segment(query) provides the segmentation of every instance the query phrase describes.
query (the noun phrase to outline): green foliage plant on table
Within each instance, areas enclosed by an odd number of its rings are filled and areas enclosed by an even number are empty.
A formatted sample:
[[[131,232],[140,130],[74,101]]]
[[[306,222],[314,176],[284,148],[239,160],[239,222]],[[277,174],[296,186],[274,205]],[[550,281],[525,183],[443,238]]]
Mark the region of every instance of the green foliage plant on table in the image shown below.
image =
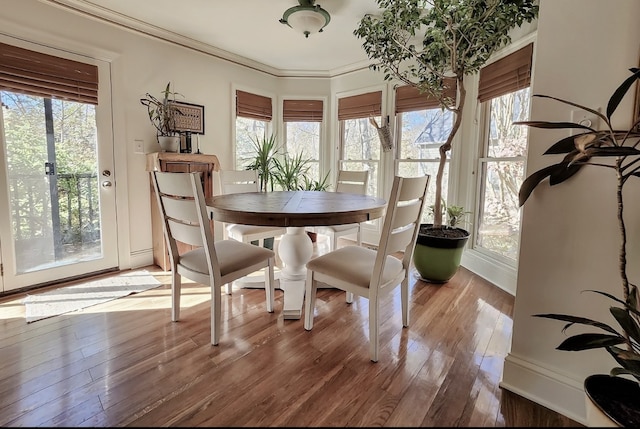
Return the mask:
[[[624,186],[632,179],[640,177],[640,117],[627,129],[614,129],[611,124],[611,118],[623,98],[640,77],[640,69],[631,68],[632,74],[612,94],[607,105],[606,114],[582,105],[558,98],[545,95],[533,95],[537,97],[547,98],[585,111],[597,116],[605,124],[601,130],[585,125],[568,122],[524,121],[514,123],[531,127],[549,129],[579,129],[579,134],[563,138],[552,144],[543,155],[565,155],[560,162],[543,168],[529,175],[522,184],[519,194],[520,206],[524,204],[537,186],[544,181],[553,186],[564,183],[586,166],[607,170],[616,176],[615,192],[617,205],[617,217],[620,240],[618,266],[622,295],[622,299],[603,291],[588,290],[606,297],[620,305],[610,307],[610,312],[620,327],[619,331],[607,324],[587,318],[564,314],[537,314],[533,316],[568,322],[563,328],[563,332],[575,324],[598,328],[601,332],[579,334],[568,337],[556,349],[567,351],[576,351],[603,348],[612,356],[618,365],[609,372],[613,376],[628,374],[640,382],[640,312],[637,285],[630,282],[627,273],[627,231],[624,215]]]
[[[274,160],[275,168],[273,175],[274,182],[283,190],[290,191],[299,190],[303,181],[303,177],[307,177],[310,168],[309,159],[305,158],[303,153],[301,152],[292,156],[286,153],[282,158],[277,158]]]
[[[435,193],[434,228],[442,228],[442,185],[446,159],[462,121],[462,114],[466,99],[465,76],[477,73],[498,49],[511,42],[509,30],[538,18],[538,6],[534,0],[377,0],[378,6],[383,10],[380,15],[366,15],[360,22],[353,34],[364,40],[363,47],[368,57],[375,62],[369,66],[373,71],[382,71],[386,81],[397,81],[417,88],[420,92],[437,100],[442,109],[451,111],[455,117],[451,131],[446,140],[439,148],[440,160],[435,180]],[[451,96],[452,88],[457,90],[456,96]]]
[[[175,120],[176,116],[183,114],[174,103],[178,95],[182,97],[182,94],[171,91],[171,82],[168,82],[165,88],[161,93],[160,99],[149,93],[146,93],[145,97],[140,99],[141,104],[147,107],[149,119],[156,130],[158,136],[173,136],[177,134],[175,130]]]
[[[329,177],[330,171],[320,180],[314,180],[307,175],[303,176],[299,188],[300,190],[315,191],[325,191],[330,187],[329,181]]]
[[[268,136],[264,135],[262,138],[256,137],[252,138],[252,143],[254,151],[254,155],[246,169],[251,170],[257,170],[260,182],[259,189],[264,192],[269,191],[273,191],[274,187],[275,158],[280,154],[280,150],[275,133]]]

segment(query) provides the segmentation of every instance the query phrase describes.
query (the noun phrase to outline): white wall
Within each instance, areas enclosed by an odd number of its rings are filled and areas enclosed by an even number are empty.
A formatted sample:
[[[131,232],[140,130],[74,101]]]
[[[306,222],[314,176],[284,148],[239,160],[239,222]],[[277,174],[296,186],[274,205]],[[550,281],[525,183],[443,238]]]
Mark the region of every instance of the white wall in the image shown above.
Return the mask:
[[[223,168],[232,165],[232,86],[236,85],[286,96],[327,96],[329,118],[335,115],[336,95],[383,85],[380,76],[368,71],[352,73],[331,79],[296,79],[278,78],[222,60],[74,14],[35,0],[2,0],[0,11],[0,33],[76,53],[111,61],[112,91],[118,198],[118,222],[126,228],[121,237],[121,268],[148,264],[152,262],[149,189],[144,156],[133,152],[134,139],[155,140],[155,134],[138,99],[147,92],[158,93],[170,80],[175,90],[185,95],[185,101],[205,105],[206,134],[200,137],[201,151],[218,156]],[[608,179],[593,180],[595,172],[583,171],[570,185],[537,190],[524,209],[522,241],[515,310],[512,349],[505,364],[503,386],[583,422],[582,378],[593,372],[607,372],[612,365],[611,359],[603,352],[568,353],[553,350],[563,337],[558,323],[534,318],[530,314],[542,312],[580,313],[595,318],[607,318],[607,304],[597,297],[579,293],[584,289],[602,289],[619,294],[616,271],[617,241],[614,206]],[[612,90],[628,75],[627,69],[638,64],[640,2],[636,0],[541,0],[532,88],[533,92],[558,96],[591,106],[604,107]],[[540,155],[559,133],[531,130],[528,171],[534,171],[552,161]],[[532,119],[569,120],[569,109],[536,98],[532,110]],[[630,120],[632,104],[628,99],[620,108],[620,121]],[[335,141],[337,130],[335,123],[326,129],[328,142]],[[640,228],[639,220],[629,223],[630,237],[636,237]],[[474,140],[474,125],[467,124],[463,136]],[[631,262],[638,259],[637,240],[631,240],[633,247]],[[468,178],[459,177],[467,188],[472,187]],[[632,279],[638,276],[640,268],[633,268]],[[629,215],[639,207],[628,204]]]
[[[87,56],[106,60],[111,62],[112,95],[115,153],[115,175],[120,234],[120,269],[152,264],[149,186],[148,174],[145,170],[146,155],[134,153],[134,140],[143,139],[146,145],[155,145],[155,130],[149,122],[145,108],[138,100],[148,92],[158,96],[170,80],[174,90],[184,95],[184,101],[205,106],[205,135],[199,137],[201,152],[208,154],[216,154],[223,169],[232,167],[232,84],[277,94],[283,91],[288,95],[328,94],[329,85],[326,79],[285,80],[192,50],[171,44],[67,11],[36,0],[2,0],[0,7],[0,34]]]
[[[607,311],[612,302],[603,297],[581,291],[589,289],[603,290],[622,298],[622,293],[617,268],[619,239],[617,230],[614,179],[611,172],[592,167],[584,169],[567,183],[551,188],[545,185],[536,190],[524,207],[517,290],[515,301],[512,349],[505,363],[502,386],[584,423],[585,414],[582,381],[588,374],[607,373],[616,364],[606,351],[563,352],[554,349],[567,336],[561,333],[564,323],[532,317],[536,313],[567,313],[596,319],[617,325]],[[534,94],[546,94],[605,110],[610,95],[630,74],[627,69],[638,65],[640,42],[640,2],[633,0],[602,1],[598,0],[541,0],[532,88]],[[527,170],[529,174],[560,159],[541,155],[552,143],[567,135],[567,132],[531,129]],[[627,188],[626,213],[629,224],[630,264],[638,260],[639,205],[637,201],[638,185]],[[570,121],[571,109],[557,102],[534,98],[531,120]],[[614,126],[627,127],[631,122],[633,98],[632,92],[614,115]],[[629,280],[637,283],[638,271],[636,267]],[[581,332],[577,328],[568,334]]]

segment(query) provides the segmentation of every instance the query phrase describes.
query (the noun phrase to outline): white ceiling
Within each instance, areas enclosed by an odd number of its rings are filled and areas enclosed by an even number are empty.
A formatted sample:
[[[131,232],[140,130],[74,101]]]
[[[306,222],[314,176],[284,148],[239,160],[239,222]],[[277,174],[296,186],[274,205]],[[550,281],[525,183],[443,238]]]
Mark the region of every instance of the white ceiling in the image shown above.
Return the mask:
[[[352,34],[361,19],[366,13],[378,13],[376,0],[320,0],[316,2],[331,14],[331,21],[322,32],[305,37],[279,21],[285,10],[299,4],[296,0],[44,0],[51,3],[169,40],[277,75],[288,76],[331,76],[366,67],[369,63],[362,47],[362,41]]]

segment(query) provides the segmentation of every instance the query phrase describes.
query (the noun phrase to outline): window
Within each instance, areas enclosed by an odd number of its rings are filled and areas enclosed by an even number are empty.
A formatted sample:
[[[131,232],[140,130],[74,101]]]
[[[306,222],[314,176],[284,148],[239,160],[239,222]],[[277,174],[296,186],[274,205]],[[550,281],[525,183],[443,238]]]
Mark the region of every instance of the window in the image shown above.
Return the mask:
[[[244,169],[252,161],[254,152],[254,141],[270,134],[270,128],[272,117],[272,105],[271,98],[249,93],[244,91],[236,90],[236,135],[235,158],[235,169]]]
[[[453,122],[453,113],[440,108],[437,100],[433,100],[425,94],[420,94],[417,88],[410,86],[396,87],[396,119],[397,123],[396,174],[407,177],[421,176],[427,174],[435,181],[440,157],[439,148],[446,140],[452,128]],[[448,178],[449,152],[443,178],[443,188],[447,190]],[[421,222],[425,223],[432,222],[433,218],[429,210],[424,210]],[[429,207],[434,204],[435,192],[428,192],[425,206]]]
[[[285,146],[288,154],[292,156],[303,154],[303,159],[310,159],[309,178],[316,181],[321,181],[320,164],[320,131],[323,118],[323,104],[322,100],[284,100],[283,105],[283,117],[285,128]]]
[[[530,78],[532,49],[534,45],[530,44],[524,48],[482,69],[480,74],[479,99],[482,104],[485,129],[481,156],[479,160],[479,197],[476,209],[475,236],[475,248],[489,253],[514,265],[518,257],[520,232],[520,212],[518,204],[518,192],[523,180],[526,159],[528,127],[514,126],[512,122],[527,120],[530,106]]]
[[[368,195],[378,195],[378,179],[381,147],[377,129],[370,122],[370,118],[374,119],[377,123],[381,123],[382,92],[378,91],[349,97],[339,98],[338,103],[338,118],[340,126],[340,142],[339,169],[360,171],[369,170],[369,184]]]

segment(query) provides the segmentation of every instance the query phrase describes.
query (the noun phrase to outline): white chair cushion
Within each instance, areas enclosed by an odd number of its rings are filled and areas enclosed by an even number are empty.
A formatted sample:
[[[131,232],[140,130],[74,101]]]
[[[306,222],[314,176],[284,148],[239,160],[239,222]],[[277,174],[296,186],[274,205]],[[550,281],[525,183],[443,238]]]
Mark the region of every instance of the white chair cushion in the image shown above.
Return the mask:
[[[340,232],[348,230],[357,229],[360,225],[356,223],[353,224],[337,225],[328,226],[324,226],[318,227],[318,232],[322,233],[323,231],[327,231]]]
[[[227,229],[229,236],[241,236],[258,234],[265,233],[276,230],[273,234],[278,235],[282,233],[277,230],[282,228],[274,227],[257,226],[251,225],[232,224],[227,226]]]
[[[357,246],[346,246],[311,260],[306,265],[308,269],[336,278],[352,283],[365,288],[369,288],[371,276],[373,272],[377,251],[366,248]],[[402,262],[398,259],[392,256],[387,256],[385,267],[381,284],[388,282],[395,278],[403,269]]]
[[[271,250],[264,248],[232,240],[221,240],[214,243],[222,277],[231,272],[238,271],[244,268],[258,263],[269,257],[274,257],[275,253]],[[208,273],[208,267],[204,248],[198,248],[181,255],[179,263],[186,268],[204,274]]]

